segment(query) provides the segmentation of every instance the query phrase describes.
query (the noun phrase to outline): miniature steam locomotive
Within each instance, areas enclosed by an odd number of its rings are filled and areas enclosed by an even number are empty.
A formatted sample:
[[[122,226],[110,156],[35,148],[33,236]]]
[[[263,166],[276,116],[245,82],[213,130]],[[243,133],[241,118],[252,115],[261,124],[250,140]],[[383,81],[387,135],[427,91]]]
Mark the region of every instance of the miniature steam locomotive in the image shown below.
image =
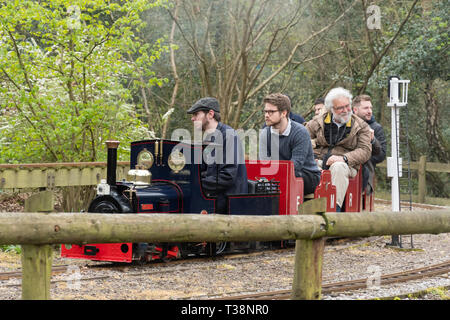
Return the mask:
[[[116,181],[117,149],[119,141],[108,141],[107,179],[102,181],[97,187],[97,195],[88,208],[88,212],[95,213],[144,214],[159,213],[176,214],[189,213],[208,214],[215,213],[216,198],[205,193],[202,188],[201,177],[202,153],[208,145],[157,139],[131,142],[130,170],[125,181]],[[248,194],[227,195],[227,214],[240,215],[280,215],[297,214],[299,206],[305,201],[303,193],[303,179],[295,177],[293,163],[289,161],[256,161],[246,160],[248,183]],[[104,261],[131,262],[135,260],[146,261],[186,257],[192,255],[213,255],[243,247],[265,246],[274,244],[250,243],[245,244],[217,243],[108,243],[110,244],[62,245],[61,252],[62,257]],[[363,197],[361,191],[361,176],[359,172],[356,177],[350,180],[345,202],[345,211],[360,212],[365,207],[372,210],[372,197]],[[335,211],[336,189],[331,183],[331,173],[325,169],[322,173],[321,181],[314,194],[307,196],[311,198],[327,197],[327,211]],[[279,245],[285,245],[280,240]]]

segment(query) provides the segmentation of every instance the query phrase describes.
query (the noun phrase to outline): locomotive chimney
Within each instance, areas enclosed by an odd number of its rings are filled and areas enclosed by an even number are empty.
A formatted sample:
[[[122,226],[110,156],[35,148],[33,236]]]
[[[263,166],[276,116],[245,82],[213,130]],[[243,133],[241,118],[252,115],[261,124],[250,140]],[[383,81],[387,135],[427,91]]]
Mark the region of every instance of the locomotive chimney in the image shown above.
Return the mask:
[[[119,141],[115,141],[107,140],[106,143],[108,151],[107,154],[107,184],[112,185],[116,185],[116,177],[117,157],[117,150],[118,146],[120,143]]]

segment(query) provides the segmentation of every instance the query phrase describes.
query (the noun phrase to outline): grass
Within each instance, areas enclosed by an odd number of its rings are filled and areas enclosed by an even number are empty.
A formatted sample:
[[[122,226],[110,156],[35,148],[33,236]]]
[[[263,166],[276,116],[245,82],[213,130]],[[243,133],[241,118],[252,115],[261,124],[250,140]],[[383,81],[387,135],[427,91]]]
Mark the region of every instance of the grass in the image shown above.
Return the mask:
[[[395,296],[376,298],[372,300],[404,300],[406,299],[411,300],[421,299],[444,300],[450,300],[449,289],[450,289],[449,285],[445,287],[434,287],[419,291],[406,294]]]
[[[0,251],[2,251],[8,253],[13,253],[20,254],[21,252],[21,246],[19,245],[0,245]]]

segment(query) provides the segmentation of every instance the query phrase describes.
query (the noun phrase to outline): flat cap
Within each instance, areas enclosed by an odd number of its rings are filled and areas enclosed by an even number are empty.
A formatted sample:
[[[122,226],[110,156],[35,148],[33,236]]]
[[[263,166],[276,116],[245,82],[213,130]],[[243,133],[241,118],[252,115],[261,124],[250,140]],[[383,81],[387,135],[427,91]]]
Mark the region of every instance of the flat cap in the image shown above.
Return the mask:
[[[220,113],[219,103],[217,99],[212,97],[204,97],[206,98],[202,98],[195,103],[187,112],[188,114],[192,114],[198,111],[203,110],[212,110],[218,113]]]

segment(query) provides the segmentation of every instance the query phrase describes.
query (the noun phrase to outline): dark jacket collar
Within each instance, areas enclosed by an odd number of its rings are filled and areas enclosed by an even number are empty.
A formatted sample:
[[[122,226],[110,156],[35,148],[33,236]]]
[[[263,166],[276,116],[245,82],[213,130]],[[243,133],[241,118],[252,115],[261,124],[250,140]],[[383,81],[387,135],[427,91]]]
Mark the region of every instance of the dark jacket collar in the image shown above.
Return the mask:
[[[366,121],[369,125],[375,122],[375,119],[373,115],[372,115],[371,119],[368,121]]]

